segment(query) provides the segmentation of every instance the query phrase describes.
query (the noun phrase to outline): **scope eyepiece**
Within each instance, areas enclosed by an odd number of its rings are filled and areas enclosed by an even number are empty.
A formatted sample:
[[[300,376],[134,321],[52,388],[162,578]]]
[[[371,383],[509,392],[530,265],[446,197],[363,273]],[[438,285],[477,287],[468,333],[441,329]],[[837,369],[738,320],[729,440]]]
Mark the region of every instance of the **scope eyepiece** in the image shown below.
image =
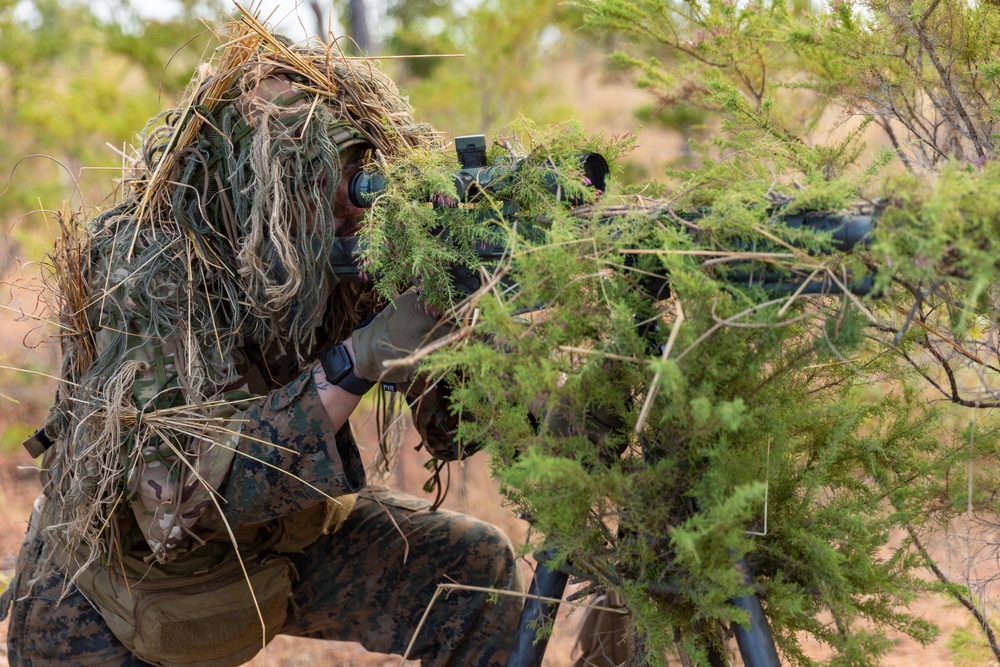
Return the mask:
[[[348,184],[348,195],[351,202],[356,208],[370,208],[375,198],[385,190],[387,182],[384,176],[377,172],[358,171],[351,178]]]

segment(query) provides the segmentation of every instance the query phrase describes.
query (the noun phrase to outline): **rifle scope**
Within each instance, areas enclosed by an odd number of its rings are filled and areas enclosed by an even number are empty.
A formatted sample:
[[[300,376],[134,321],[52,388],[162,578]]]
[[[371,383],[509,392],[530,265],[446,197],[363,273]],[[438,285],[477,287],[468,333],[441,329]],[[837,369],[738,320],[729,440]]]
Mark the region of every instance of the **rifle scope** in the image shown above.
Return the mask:
[[[455,137],[455,146],[461,168],[452,176],[459,201],[466,202],[481,191],[496,192],[505,186],[511,176],[517,172],[524,162],[524,158],[507,161],[499,161],[491,165],[487,162],[485,134]],[[349,181],[348,192],[352,204],[359,208],[369,208],[376,197],[386,189],[387,178],[378,172],[361,171],[354,174]],[[605,190],[606,178],[610,171],[607,161],[599,153],[585,152],[579,155],[580,166],[583,172],[584,184],[599,190]],[[545,185],[549,192],[562,200],[568,199],[560,186],[555,171],[546,173]],[[571,203],[580,203],[570,199]]]
[[[865,247],[871,242],[871,234],[874,225],[872,216],[865,214],[833,213],[815,211],[790,214],[782,214],[777,217],[785,227],[796,229],[803,228],[819,232],[830,232],[834,247],[838,250],[845,252],[853,250],[856,246]]]

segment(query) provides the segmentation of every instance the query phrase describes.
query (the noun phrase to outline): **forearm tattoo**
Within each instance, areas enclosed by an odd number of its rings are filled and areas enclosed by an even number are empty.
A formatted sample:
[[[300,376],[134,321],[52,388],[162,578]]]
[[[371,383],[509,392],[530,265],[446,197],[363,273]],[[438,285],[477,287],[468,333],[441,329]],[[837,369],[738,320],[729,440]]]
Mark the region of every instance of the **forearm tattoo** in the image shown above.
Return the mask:
[[[333,385],[328,381],[322,365],[317,364],[313,371],[313,378],[317,390],[321,392],[330,389]]]

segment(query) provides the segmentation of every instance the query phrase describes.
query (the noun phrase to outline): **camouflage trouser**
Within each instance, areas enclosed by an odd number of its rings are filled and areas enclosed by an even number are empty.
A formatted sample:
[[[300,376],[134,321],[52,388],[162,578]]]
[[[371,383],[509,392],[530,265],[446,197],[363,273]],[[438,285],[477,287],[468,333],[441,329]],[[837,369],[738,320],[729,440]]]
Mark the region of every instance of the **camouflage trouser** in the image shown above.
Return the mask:
[[[337,533],[325,536],[301,553],[290,554],[300,578],[294,585],[292,611],[281,634],[359,642],[371,651],[403,654],[438,584],[451,581],[472,586],[512,589],[521,587],[509,540],[492,525],[449,511],[428,512],[428,502],[395,492],[380,490],[363,492],[344,526]],[[52,604],[62,591],[63,577],[58,573],[29,588],[41,545],[37,538],[23,544],[8,634],[10,667],[73,667],[94,666],[135,667],[147,664],[132,656],[109,630],[99,614],[75,588],[58,607]],[[424,665],[480,666],[505,664],[511,638],[519,616],[521,599],[503,595],[495,602],[488,602],[485,594],[461,591],[438,597],[409,656],[422,659]]]

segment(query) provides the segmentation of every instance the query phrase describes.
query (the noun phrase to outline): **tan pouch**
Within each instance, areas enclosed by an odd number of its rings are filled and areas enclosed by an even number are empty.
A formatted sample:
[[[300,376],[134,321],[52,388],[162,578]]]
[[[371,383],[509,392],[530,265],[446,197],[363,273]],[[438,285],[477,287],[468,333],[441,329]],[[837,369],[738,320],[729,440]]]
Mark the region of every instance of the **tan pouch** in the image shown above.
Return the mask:
[[[334,499],[330,499],[299,512],[282,517],[274,522],[275,534],[268,546],[271,551],[282,553],[292,553],[301,551],[311,545],[323,535],[337,532],[347,519],[357,500],[357,494],[348,494]]]
[[[120,571],[112,571],[95,564],[80,573],[76,585],[100,611],[113,633],[127,648],[144,661],[164,667],[234,667],[250,660],[284,626],[291,597],[293,568],[289,560],[280,556],[244,555],[245,574],[230,545],[222,545],[232,553],[208,567],[198,570],[189,557],[183,565],[187,573],[176,573],[168,566],[146,563],[135,557],[124,557]],[[210,553],[202,561],[214,560]]]

